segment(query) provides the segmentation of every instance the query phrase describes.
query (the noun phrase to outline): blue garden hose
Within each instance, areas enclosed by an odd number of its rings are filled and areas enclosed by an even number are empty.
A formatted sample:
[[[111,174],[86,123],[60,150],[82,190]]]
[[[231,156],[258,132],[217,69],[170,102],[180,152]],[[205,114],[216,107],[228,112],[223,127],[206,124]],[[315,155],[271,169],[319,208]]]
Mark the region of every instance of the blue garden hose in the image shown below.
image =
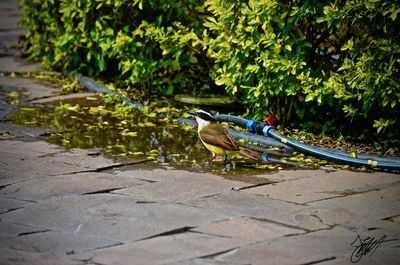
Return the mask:
[[[221,114],[215,116],[217,120],[232,122],[240,126],[245,127],[251,132],[263,135],[267,137],[270,137],[292,148],[297,151],[326,159],[357,166],[361,166],[394,170],[400,170],[400,160],[396,158],[389,158],[378,156],[364,154],[353,157],[346,153],[340,153],[336,150],[332,150],[325,148],[316,147],[309,145],[307,145],[289,138],[281,134],[272,126],[265,123],[246,119],[230,115]]]

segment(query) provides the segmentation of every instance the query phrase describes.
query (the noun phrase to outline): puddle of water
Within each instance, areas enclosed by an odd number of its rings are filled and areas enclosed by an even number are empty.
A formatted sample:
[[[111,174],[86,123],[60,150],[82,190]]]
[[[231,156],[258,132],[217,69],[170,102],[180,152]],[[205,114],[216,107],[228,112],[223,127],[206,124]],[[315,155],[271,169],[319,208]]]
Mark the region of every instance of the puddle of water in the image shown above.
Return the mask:
[[[50,129],[54,131],[47,139],[50,143],[61,145],[67,148],[99,148],[105,153],[116,159],[126,160],[147,158],[152,160],[150,163],[160,166],[202,172],[216,173],[231,179],[240,180],[256,184],[268,182],[266,179],[260,179],[254,175],[264,174],[281,169],[281,165],[271,165],[267,167],[257,168],[259,164],[245,158],[231,158],[231,162],[226,166],[222,163],[214,163],[210,166],[211,153],[207,151],[198,139],[196,127],[184,125],[177,121],[168,117],[162,118],[154,113],[147,114],[130,108],[129,112],[118,115],[101,107],[81,107],[77,106],[37,106],[21,107],[10,117],[14,122],[26,126]]]

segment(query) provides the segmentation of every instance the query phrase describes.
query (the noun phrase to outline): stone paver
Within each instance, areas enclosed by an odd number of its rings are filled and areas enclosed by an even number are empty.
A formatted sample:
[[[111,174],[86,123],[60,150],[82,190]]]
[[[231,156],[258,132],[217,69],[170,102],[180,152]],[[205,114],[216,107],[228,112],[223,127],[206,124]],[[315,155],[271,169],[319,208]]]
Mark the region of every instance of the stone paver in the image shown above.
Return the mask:
[[[43,142],[26,142],[10,140],[8,141],[0,141],[0,148],[2,152],[0,159],[0,173],[2,173],[0,180],[0,185],[7,185],[16,183],[21,181],[43,176],[48,176],[65,174],[92,170],[96,170],[107,167],[115,166],[121,164],[112,161],[101,156],[91,156],[92,150],[72,149],[66,150],[54,145]]]
[[[344,264],[351,264],[350,258],[357,242],[352,246],[352,242],[360,235],[363,239],[369,236],[378,239],[386,233],[386,231],[351,231],[340,227],[336,227],[331,230],[324,230],[291,237],[282,237],[278,239],[266,241],[242,247],[216,257],[215,259],[229,263],[231,262],[239,264],[277,264],[281,265],[290,264],[316,264],[324,261],[339,260]],[[400,257],[400,253],[396,247],[400,242],[398,241],[386,242],[376,249],[372,256],[368,255],[363,258],[361,264],[397,264]],[[396,238],[400,238],[398,233],[390,235],[390,239]]]
[[[151,177],[140,177],[147,180],[157,181],[146,185],[135,186],[113,192],[115,193],[134,196],[142,198],[146,200],[155,201],[163,201],[184,202],[196,198],[205,197],[217,194],[223,191],[228,191],[234,188],[240,188],[250,185],[242,182],[225,180],[218,176],[202,173],[196,173],[180,172],[176,170],[172,171],[164,170],[155,170],[151,172],[150,171]]]
[[[198,257],[207,256],[212,254],[226,251],[235,248],[244,244],[241,240],[194,233],[185,233],[176,235],[164,236],[136,242],[101,250],[85,253],[72,258],[80,260],[89,260],[93,263],[102,264],[132,264],[132,262],[136,265],[175,263],[178,261]]]
[[[18,209],[23,208],[29,205],[31,202],[24,201],[18,200],[4,198],[2,195],[0,202],[0,214],[3,213],[14,210]]]
[[[95,236],[90,236],[79,234],[58,232],[46,231],[18,236],[16,237],[5,237],[0,239],[0,247],[6,247],[34,252],[45,253],[55,256],[63,256],[88,251],[95,249],[104,248],[120,244],[120,242]]]
[[[214,209],[227,215],[233,217],[247,216],[259,219],[263,219],[274,222],[280,223],[287,226],[293,226],[299,229],[312,230],[327,229],[329,226],[321,222],[320,219],[312,215],[302,213],[308,209],[310,211],[311,207],[268,198],[246,193],[242,191],[232,191],[230,192],[226,192],[213,196],[189,201],[186,203],[209,209]]]
[[[362,174],[354,172],[347,172],[344,174],[340,171],[324,174],[319,171],[310,172],[305,170],[302,175],[308,175],[311,173],[309,177],[268,185],[261,186],[244,190],[247,192],[287,201],[298,203],[305,203],[330,198],[342,196],[350,193],[367,191],[388,186],[399,181],[398,176],[381,172],[367,173]]]
[[[72,260],[66,257],[59,257],[48,254],[43,254],[45,253],[27,251],[8,248],[0,248],[0,264],[8,265],[12,264],[13,265],[28,265],[26,264],[33,265],[82,265],[85,263],[81,262]]]
[[[63,197],[62,199],[46,201],[42,203],[37,203],[29,207],[10,212],[5,213],[1,215],[2,221],[8,223],[15,223],[37,227],[54,231],[87,235],[98,236],[124,242],[137,240],[176,230],[199,226],[215,221],[226,219],[226,215],[213,210],[204,209],[180,204],[168,203],[149,203],[136,200],[132,197],[108,194],[95,194],[91,195]]]
[[[2,15],[0,18],[0,30],[3,31],[9,31],[20,30],[20,29],[17,24],[18,24],[19,19],[20,15],[18,4],[18,2],[14,0],[2,0],[0,3],[0,14]]]
[[[28,60],[20,58],[10,57],[0,57],[0,72],[9,73],[23,73],[39,71],[40,69],[40,65],[28,61]]]
[[[324,223],[332,227],[336,226],[340,226],[346,228],[350,230],[367,229],[371,230],[380,229],[395,230],[399,228],[399,224],[394,221],[390,221],[377,219],[373,218],[367,218],[364,216],[362,211],[356,211],[349,209],[343,209],[339,203],[337,207],[331,208],[325,208],[319,207],[314,209],[310,212],[303,214],[308,214],[316,216]]]
[[[1,90],[7,92],[11,91],[15,91],[19,92],[24,96],[27,101],[39,100],[40,99],[60,95],[61,91],[60,88],[55,87],[54,85],[47,81],[30,78],[13,77],[9,76],[0,77],[0,84]],[[5,60],[5,58],[0,58],[0,65],[2,65],[2,59]],[[1,72],[1,66],[0,69]]]
[[[9,122],[1,122],[0,125],[0,135],[9,135],[7,136],[11,138],[9,139],[18,138],[25,138],[26,140],[30,140],[30,138],[36,138],[41,136],[45,134],[48,134],[52,132],[52,130],[46,129],[33,128],[29,128]],[[4,140],[6,137],[3,136]]]
[[[169,169],[137,170],[112,169],[114,163],[98,154],[94,157],[90,155],[93,151],[76,149],[68,150],[41,141],[26,142],[13,139],[0,141],[2,153],[0,169],[9,177],[0,177],[5,186],[0,187],[0,247],[5,250],[6,255],[0,258],[2,264],[12,264],[12,255],[22,255],[14,259],[22,264],[30,257],[33,263],[68,264],[129,264],[134,256],[138,264],[299,264],[306,263],[347,264],[353,250],[350,245],[358,235],[379,237],[386,235],[388,239],[399,238],[399,186],[396,180],[397,175],[376,173],[367,175],[344,171],[329,172],[318,171],[310,177],[309,171],[298,171],[299,177],[290,176],[285,182],[283,174],[274,179],[280,182],[254,187],[247,183],[228,180],[220,176]],[[285,198],[254,192],[258,189],[271,188],[289,191],[295,182],[301,182],[311,179],[317,180],[316,174],[322,174],[321,182],[326,180],[325,174],[337,174],[340,181],[332,181],[329,186],[319,183],[312,186],[324,191],[337,191],[341,197],[327,198],[302,204]],[[385,264],[396,264],[398,254],[393,246],[385,244],[371,257]],[[96,169],[111,166],[107,173],[95,171]],[[25,177],[21,172],[32,173],[33,168],[37,174]],[[78,170],[77,173],[67,173],[71,170]],[[302,193],[311,192],[303,188]],[[348,181],[347,186],[342,183]]]
[[[0,54],[17,54],[17,50],[15,48],[11,48],[10,45],[15,45],[18,40],[19,36],[24,35],[24,31],[19,28],[17,24],[20,16],[17,2],[14,0],[2,0],[0,3]]]
[[[9,243],[5,241],[13,240],[15,237],[19,237],[25,235],[26,235],[43,232],[48,231],[47,229],[39,228],[34,227],[25,225],[9,223],[2,223],[0,233],[0,246],[1,244],[5,245]]]
[[[52,176],[37,178],[12,185],[6,187],[0,191],[0,194],[7,198],[16,198],[20,200],[37,201],[41,201],[76,194],[76,195],[83,194],[92,193],[123,188],[142,184],[143,182],[132,177],[128,177],[116,176],[115,174],[87,172],[87,173],[68,174],[59,176]]]
[[[253,241],[259,241],[268,240],[279,237],[297,234],[301,234],[305,232],[304,230],[296,229],[289,227],[287,227],[273,223],[249,218],[245,217],[246,218],[234,218],[217,222],[204,226],[193,229],[191,230],[197,232],[221,236],[228,237],[236,238],[244,240]]]
[[[367,192],[339,198],[310,203],[314,208],[324,208],[322,209],[338,208],[345,209],[356,213],[367,218],[376,219],[382,219],[389,218],[393,216],[397,216],[400,211],[400,185],[390,187],[379,190]]]

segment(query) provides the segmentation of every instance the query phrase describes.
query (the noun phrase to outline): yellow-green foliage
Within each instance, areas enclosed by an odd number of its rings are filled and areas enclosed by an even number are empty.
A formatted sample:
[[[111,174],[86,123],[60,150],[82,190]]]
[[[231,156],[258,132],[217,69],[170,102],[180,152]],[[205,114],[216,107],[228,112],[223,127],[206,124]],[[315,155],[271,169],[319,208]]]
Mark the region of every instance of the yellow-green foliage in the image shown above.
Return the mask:
[[[174,89],[186,89],[194,87],[199,73],[204,72],[196,56],[201,53],[186,43],[192,38],[198,36],[194,33],[200,28],[201,24],[198,20],[196,9],[198,1],[192,0],[187,1],[173,0],[137,0],[133,1],[121,0],[106,1],[100,0],[42,0],[38,1],[26,0],[19,0],[22,7],[22,25],[27,29],[27,36],[32,46],[31,51],[32,57],[40,58],[50,66],[70,70],[75,70],[91,76],[100,76],[104,79],[114,81],[121,81],[129,88],[147,92],[152,89],[160,91],[168,95],[173,93]]]
[[[275,114],[281,123],[298,122],[327,131],[362,127],[396,138],[399,134],[400,70],[400,6],[396,1],[384,0],[322,0],[287,1],[269,0],[248,0],[244,1],[228,0],[132,0],[20,0],[23,12],[22,23],[26,29],[32,56],[41,59],[51,66],[62,69],[75,70],[125,85],[127,89],[143,92],[151,91],[168,95],[184,90],[189,91],[200,86],[211,76],[212,82],[225,88],[227,92],[238,96],[250,115],[256,118],[262,118],[266,112]]]
[[[356,123],[365,128],[375,127],[380,132],[392,128],[392,136],[399,135],[400,73],[400,19],[397,15],[400,11],[400,5],[392,1],[377,0],[357,1],[294,1],[260,0],[239,1],[223,0],[205,0],[205,6],[210,14],[205,19],[207,34],[208,55],[216,61],[212,73],[217,84],[225,85],[228,92],[243,94],[243,100],[250,112],[260,118],[264,116],[266,111],[275,113],[282,122],[296,120],[313,121],[310,126],[319,126],[326,131],[337,125],[345,127],[349,123]]]

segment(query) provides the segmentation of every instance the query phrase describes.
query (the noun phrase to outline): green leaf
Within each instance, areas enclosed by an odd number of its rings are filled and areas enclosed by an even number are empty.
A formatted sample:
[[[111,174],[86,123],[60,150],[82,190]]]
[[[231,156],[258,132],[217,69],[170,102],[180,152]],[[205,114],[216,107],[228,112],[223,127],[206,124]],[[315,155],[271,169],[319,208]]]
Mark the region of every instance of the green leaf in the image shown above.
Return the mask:
[[[305,102],[308,102],[313,100],[314,99],[314,95],[312,94],[307,94],[306,99],[305,97]]]
[[[132,42],[132,45],[135,47],[141,47],[144,45],[140,42]]]
[[[190,56],[192,57],[189,57],[189,62],[193,64],[198,63],[198,59],[194,56]]]

